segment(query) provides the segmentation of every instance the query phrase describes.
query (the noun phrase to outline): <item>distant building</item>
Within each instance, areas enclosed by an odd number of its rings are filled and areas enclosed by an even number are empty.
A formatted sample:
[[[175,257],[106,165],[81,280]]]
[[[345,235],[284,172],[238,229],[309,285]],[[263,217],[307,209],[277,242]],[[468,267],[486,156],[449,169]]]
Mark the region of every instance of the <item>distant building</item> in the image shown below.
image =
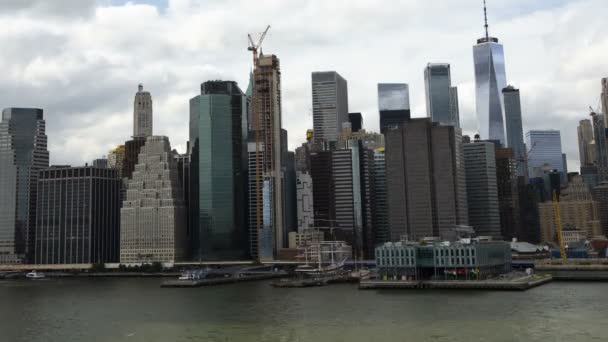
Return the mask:
[[[608,122],[608,77],[606,77],[601,79],[601,90],[602,88],[601,95],[601,100],[602,110],[604,114],[605,118],[605,122]]]
[[[454,119],[453,120],[456,125],[454,126],[460,128],[459,102],[458,93],[458,87],[454,86],[450,88],[450,113],[451,111],[450,117]]]
[[[137,164],[127,188],[127,197],[121,210],[120,263],[126,263],[173,262],[183,260],[187,252],[187,244],[186,237],[187,229],[186,212],[181,185],[178,177],[177,162],[172,154],[168,138],[161,136],[149,136],[141,150]]]
[[[388,129],[386,133],[386,181],[388,192],[388,202],[390,235],[391,241],[399,241],[403,236],[414,240],[430,236],[440,236],[452,230],[456,225],[468,225],[467,201],[461,130],[452,126],[440,126],[431,122],[430,118],[422,118],[407,120],[401,127]]]
[[[390,127],[400,126],[406,120],[410,119],[409,89],[408,84],[396,83],[378,83],[378,102],[379,106],[380,128],[381,133],[384,133],[387,128]]]
[[[555,130],[532,130],[526,133],[527,144],[530,150],[528,157],[528,167],[529,177],[533,178],[541,176],[545,171],[552,170],[556,170],[562,174],[561,176],[565,183],[566,174],[565,173],[566,170],[563,164],[562,152],[561,135],[559,131]]]
[[[427,112],[427,117],[431,118],[433,122],[439,123],[443,125],[449,125],[459,127],[458,119],[453,116],[453,110],[451,102],[452,98],[450,65],[445,63],[437,64],[429,63],[425,69],[424,75],[425,83],[426,102]]]
[[[312,88],[313,120],[314,138],[319,141],[328,142],[326,143],[336,142],[341,131],[342,123],[349,121],[348,113],[348,96],[347,81],[335,71],[330,71],[326,72],[312,72]]]
[[[577,128],[578,137],[579,155],[580,163],[581,167],[591,166],[594,165],[596,160],[595,155],[595,151],[594,134],[592,125],[590,120],[585,119],[579,121],[579,125]]]
[[[301,171],[296,171],[296,186],[297,208],[298,232],[303,232],[308,231],[314,228],[314,217],[313,186],[311,174]]]
[[[574,176],[566,189],[561,192],[559,204],[563,230],[574,230],[579,231],[588,238],[592,238],[601,234],[598,205],[593,199],[587,187],[584,185],[582,177]],[[544,242],[556,242],[557,238],[555,224],[555,216],[554,207],[552,201],[548,201],[539,204],[541,241]]]
[[[608,182],[601,182],[598,186],[593,189],[593,199],[597,202],[598,208],[598,213],[600,224],[601,231],[604,236],[608,236]]]
[[[0,264],[31,263],[34,258],[35,226],[36,214],[36,189],[39,171],[49,166],[49,153],[47,149],[47,137],[45,133],[45,122],[42,109],[28,108],[7,108],[2,111],[2,120],[0,124]]]
[[[35,252],[35,264],[71,264],[114,263],[119,261],[120,226],[120,190],[121,182],[116,169],[86,166],[84,167],[54,167],[40,171],[37,190],[37,210]]]
[[[101,158],[93,160],[93,163],[92,163],[94,167],[105,169],[105,168],[109,168],[108,159],[104,158]]]
[[[358,132],[363,128],[363,118],[361,113],[350,113],[348,114],[350,125],[351,123],[351,128],[353,133]]]
[[[527,175],[527,158],[526,147],[524,142],[520,96],[520,91],[512,86],[508,85],[506,88],[502,89],[502,94],[504,99],[505,119],[506,124],[507,146],[504,146],[512,149],[514,159],[517,163],[517,175],[522,177]]]
[[[118,145],[115,149],[111,150],[108,155],[108,167],[114,169],[118,170],[118,173],[119,177],[122,177],[122,172],[125,156],[125,146],[123,145]]]
[[[394,243],[387,243],[375,249],[375,260],[381,277],[386,280],[390,278],[400,280],[436,280],[440,279],[449,280],[473,280],[484,279],[511,272],[511,250],[509,242],[495,241],[474,242],[469,244],[461,243],[436,243],[424,245],[402,241]]]
[[[464,162],[466,174],[466,189],[468,204],[469,225],[472,226],[478,236],[490,236],[497,240],[502,240],[498,196],[495,148],[495,144],[491,142],[473,142],[468,144],[463,144],[464,152]]]
[[[518,176],[518,170],[519,162],[514,157],[513,148],[495,148],[496,162],[496,176],[501,230],[501,234],[504,241],[512,241],[513,238],[524,241],[525,234],[521,224],[520,187],[520,183],[525,183],[525,176]]]
[[[249,258],[247,216],[247,189],[246,185],[248,169],[247,160],[247,103],[245,95],[234,81],[207,81],[201,85],[201,94],[190,100],[190,140],[192,144],[190,171],[191,193],[196,195],[190,199],[191,213],[193,260],[243,260]]]
[[[375,216],[376,220],[374,230],[374,241],[376,245],[385,243],[391,241],[389,225],[388,206],[386,171],[385,148],[379,148],[374,151],[374,162],[375,172],[374,176],[375,186],[374,184],[375,192],[375,202],[376,206],[375,211]]]
[[[332,155],[331,151],[317,151],[311,153],[311,175],[313,187],[313,197],[314,217],[315,227],[322,228],[328,228],[335,225],[334,194],[332,176]]]
[[[595,164],[597,168],[598,175],[598,179],[600,182],[604,181],[608,181],[608,139],[606,135],[606,124],[602,116],[598,113],[592,112],[591,114],[593,125],[594,134],[595,150]]]
[[[135,96],[134,102],[133,131],[133,138],[145,138],[153,134],[153,114],[152,99],[149,92],[143,90],[143,85],[139,83],[138,90]]]

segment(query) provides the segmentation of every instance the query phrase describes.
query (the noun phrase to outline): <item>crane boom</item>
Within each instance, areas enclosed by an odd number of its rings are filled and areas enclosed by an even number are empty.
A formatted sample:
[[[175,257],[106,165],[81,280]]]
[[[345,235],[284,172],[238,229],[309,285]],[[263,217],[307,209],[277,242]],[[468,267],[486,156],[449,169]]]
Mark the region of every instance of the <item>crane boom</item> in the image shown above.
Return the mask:
[[[567,256],[563,239],[563,234],[561,217],[561,213],[557,196],[557,192],[558,191],[554,190],[553,195],[553,205],[555,216],[555,221],[557,229],[557,237],[559,245],[561,259],[565,261],[567,258]]]

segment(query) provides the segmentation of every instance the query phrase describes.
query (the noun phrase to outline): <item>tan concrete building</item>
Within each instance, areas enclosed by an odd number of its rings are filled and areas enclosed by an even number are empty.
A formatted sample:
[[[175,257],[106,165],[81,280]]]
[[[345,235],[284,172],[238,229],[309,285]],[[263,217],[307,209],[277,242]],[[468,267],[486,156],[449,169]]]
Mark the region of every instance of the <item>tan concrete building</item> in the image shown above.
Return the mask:
[[[179,183],[177,165],[177,161],[173,158],[168,138],[163,136],[149,136],[141,150],[135,170],[127,186],[127,193],[121,213],[120,263],[174,262],[184,259],[186,251],[186,234],[187,230],[186,213],[182,188]]]
[[[559,204],[561,215],[563,229],[569,231],[581,231],[588,239],[601,234],[599,217],[598,204],[593,199],[581,176],[574,176],[566,189],[562,191]],[[546,242],[557,242],[555,217],[553,204],[550,200],[539,204],[540,227],[541,233],[541,241]]]

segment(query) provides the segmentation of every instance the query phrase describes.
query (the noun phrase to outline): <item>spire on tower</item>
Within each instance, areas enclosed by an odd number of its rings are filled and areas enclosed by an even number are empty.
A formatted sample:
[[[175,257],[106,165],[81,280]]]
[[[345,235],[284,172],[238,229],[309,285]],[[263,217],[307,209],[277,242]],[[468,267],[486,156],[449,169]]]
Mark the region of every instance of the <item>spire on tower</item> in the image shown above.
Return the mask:
[[[485,32],[486,41],[489,41],[488,25],[487,16],[486,0],[483,0],[484,8],[484,10]]]

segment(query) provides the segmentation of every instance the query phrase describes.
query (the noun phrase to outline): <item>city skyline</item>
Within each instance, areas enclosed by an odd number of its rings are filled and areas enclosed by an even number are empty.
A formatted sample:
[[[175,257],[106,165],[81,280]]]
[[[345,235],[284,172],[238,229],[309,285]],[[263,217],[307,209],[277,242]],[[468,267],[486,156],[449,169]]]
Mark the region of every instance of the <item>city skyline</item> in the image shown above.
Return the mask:
[[[265,49],[281,56],[284,76],[283,127],[290,132],[290,150],[304,140],[306,129],[311,128],[310,73],[316,70],[338,70],[349,82],[350,111],[362,112],[369,130],[378,131],[376,83],[406,83],[410,85],[412,117],[425,116],[424,81],[419,71],[429,62],[445,61],[452,65],[452,84],[459,87],[460,116],[464,134],[474,135],[476,124],[473,62],[470,43],[483,35],[482,1],[465,1],[435,12],[447,30],[431,26],[424,20],[401,20],[399,25],[380,24],[355,30],[358,38],[344,40],[342,36],[351,30],[351,16],[366,16],[378,23],[395,21],[399,13],[427,18],[427,5],[411,1],[389,11],[365,2],[346,8],[333,24],[325,24],[316,29],[301,30],[308,16],[322,15],[327,6],[315,1],[297,5],[280,4],[238,5],[236,16],[255,10],[256,19],[234,28],[211,21],[201,25],[200,16],[213,15],[213,11],[186,1],[155,2],[160,8],[141,1],[128,5],[118,1],[83,1],[69,11],[59,11],[61,4],[50,8],[38,0],[7,7],[0,15],[0,23],[13,29],[0,39],[8,49],[0,65],[11,71],[0,84],[0,104],[4,107],[39,107],[45,110],[50,139],[51,163],[80,165],[107,154],[120,141],[130,137],[131,98],[133,89],[141,81],[154,96],[156,133],[171,137],[180,152],[184,152],[187,138],[188,99],[195,95],[196,86],[209,79],[235,80],[245,89],[250,63],[246,49],[246,32],[254,34],[266,23],[273,25]],[[499,37],[504,44],[509,82],[521,90],[524,129],[558,129],[562,132],[570,170],[578,169],[576,130],[568,129],[587,116],[587,106],[599,107],[600,76],[589,70],[602,70],[604,60],[592,57],[608,50],[608,44],[599,37],[601,23],[584,15],[602,1],[580,1],[508,2],[495,0],[487,3],[491,34]],[[576,22],[585,17],[585,32],[591,43],[578,42],[574,39],[582,34]],[[303,12],[293,20],[276,19],[278,13],[289,13],[294,10]],[[376,60],[378,55],[383,55],[383,63],[375,63],[371,73],[359,68]],[[194,29],[208,33],[205,39],[192,39]],[[359,47],[359,39],[375,40],[364,50]],[[227,4],[211,8],[224,16]],[[444,35],[446,44],[430,44]],[[125,34],[116,34],[117,27],[127,28]],[[135,25],[132,19],[137,16],[145,19]],[[334,4],[335,10],[342,10],[340,5]]]

